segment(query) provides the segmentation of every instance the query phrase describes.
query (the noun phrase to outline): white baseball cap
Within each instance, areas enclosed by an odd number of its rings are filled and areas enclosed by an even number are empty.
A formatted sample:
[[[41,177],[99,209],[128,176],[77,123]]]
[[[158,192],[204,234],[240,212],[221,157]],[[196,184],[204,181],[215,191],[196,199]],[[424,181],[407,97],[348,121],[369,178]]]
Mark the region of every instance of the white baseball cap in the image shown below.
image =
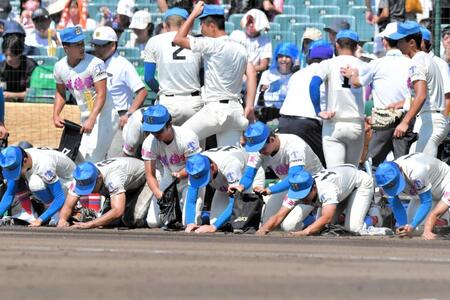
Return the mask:
[[[133,0],[120,0],[117,5],[117,14],[129,16],[127,17],[131,18],[133,17],[135,5],[135,1]]]
[[[141,10],[136,12],[135,12],[132,18],[131,24],[130,24],[129,28],[132,29],[139,29],[141,30],[147,28],[148,24],[151,23],[151,16],[149,12],[145,10]]]
[[[383,38],[387,37],[392,34],[396,32],[397,32],[397,22],[393,22],[388,24],[387,25],[383,31],[379,33],[379,36]]]
[[[117,42],[118,40],[117,35],[114,30],[114,29],[108,26],[100,26],[94,31],[93,36],[91,43],[97,45],[104,45],[110,42]]]

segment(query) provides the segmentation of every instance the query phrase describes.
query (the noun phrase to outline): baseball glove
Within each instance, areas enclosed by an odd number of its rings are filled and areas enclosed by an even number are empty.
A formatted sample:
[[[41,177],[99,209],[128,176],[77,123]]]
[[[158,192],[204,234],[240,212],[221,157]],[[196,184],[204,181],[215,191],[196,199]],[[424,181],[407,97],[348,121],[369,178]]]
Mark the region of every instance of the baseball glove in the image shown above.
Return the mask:
[[[400,121],[403,116],[404,112],[400,110],[390,109],[381,109],[374,108],[372,109],[371,122],[371,128],[375,130],[384,130],[388,129],[393,128],[398,125]]]

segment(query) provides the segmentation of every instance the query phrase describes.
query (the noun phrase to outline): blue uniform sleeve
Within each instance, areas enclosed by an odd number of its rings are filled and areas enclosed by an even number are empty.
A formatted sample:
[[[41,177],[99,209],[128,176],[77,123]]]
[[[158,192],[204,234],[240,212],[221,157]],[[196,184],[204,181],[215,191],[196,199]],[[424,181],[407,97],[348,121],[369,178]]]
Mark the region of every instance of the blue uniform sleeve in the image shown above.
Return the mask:
[[[0,217],[2,217],[4,213],[8,210],[12,203],[16,193],[18,184],[18,181],[8,181],[7,184],[7,189],[4,194],[1,201],[0,202]]]
[[[65,196],[64,191],[63,191],[61,182],[59,180],[51,184],[48,184],[48,188],[53,196],[53,200],[51,204],[39,218],[40,219],[44,222],[48,220],[50,218],[62,208],[64,204],[65,200]]]
[[[4,118],[5,108],[4,110],[5,105],[4,100],[4,95],[3,90],[4,89],[0,88],[0,122],[4,123]]]
[[[144,65],[144,80],[153,92],[158,93],[159,89],[159,84],[157,80],[155,79],[156,63],[151,63],[145,62]]]
[[[240,183],[240,184],[244,186],[244,190],[247,190],[252,184],[255,176],[257,172],[257,169],[247,166],[244,171],[243,177],[241,178]]]
[[[323,81],[322,80],[319,76],[314,76],[311,81],[309,87],[310,97],[315,110],[317,116],[321,111],[320,104],[320,85],[321,85]]]
[[[420,201],[420,205],[411,223],[411,227],[416,228],[426,217],[430,211],[432,207],[432,195],[431,190],[428,191],[423,193],[419,195]]]
[[[399,198],[397,196],[393,198],[388,198],[388,201],[390,205],[393,212],[395,218],[400,227],[407,224],[407,215],[405,209],[402,204]]]
[[[289,168],[288,175],[282,180],[275,184],[269,188],[272,194],[274,194],[282,192],[288,190],[290,185],[289,184],[289,176],[303,170],[303,166],[294,166]]]
[[[198,188],[195,188],[189,185],[186,197],[185,212],[185,216],[186,224],[194,224],[195,222],[195,217],[196,203],[198,195]]]
[[[223,212],[217,218],[213,225],[218,229],[220,229],[224,224],[230,220],[232,214],[234,203],[234,197],[229,197],[229,202],[227,206]]]

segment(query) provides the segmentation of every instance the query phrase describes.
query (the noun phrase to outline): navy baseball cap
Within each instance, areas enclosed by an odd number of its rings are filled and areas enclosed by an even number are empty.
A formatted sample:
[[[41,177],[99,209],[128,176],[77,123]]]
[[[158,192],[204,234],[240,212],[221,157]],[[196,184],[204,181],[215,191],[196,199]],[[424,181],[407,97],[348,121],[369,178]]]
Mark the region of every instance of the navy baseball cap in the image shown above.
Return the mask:
[[[310,44],[308,55],[309,59],[328,59],[334,56],[334,52],[333,48],[330,43],[324,40],[317,40]]]
[[[336,40],[338,40],[342,38],[347,38],[352,40],[356,42],[359,42],[359,37],[357,33],[357,32],[354,31],[349,29],[345,29],[340,31],[339,31],[336,36]]]
[[[2,150],[0,157],[0,165],[2,169],[3,176],[8,180],[17,180],[20,178],[23,160],[23,156],[22,152],[20,148],[16,146],[10,146]]]
[[[187,19],[189,15],[188,11],[182,8],[176,7],[174,7],[170,9],[165,12],[163,20],[166,21],[168,17],[172,16],[174,15],[179,16],[186,20]]]
[[[377,185],[382,188],[387,195],[391,197],[397,196],[399,194],[405,189],[406,183],[404,176],[401,171],[399,167],[396,163],[392,162],[386,162],[379,165],[375,173],[375,180]]]
[[[81,27],[80,26],[76,26],[74,27],[69,27],[62,30],[59,33],[60,38],[62,43],[77,43],[84,40],[85,36]]]
[[[4,27],[3,36],[5,36],[9,34],[15,34],[26,35],[24,28],[23,29],[22,25],[15,21],[8,21],[4,22]]]
[[[427,29],[421,25],[420,30],[422,34],[422,39],[427,41],[431,41],[431,32]]]
[[[397,32],[390,34],[390,35],[386,37],[393,40],[399,40],[409,35],[414,34],[421,32],[420,27],[420,26],[417,22],[411,21],[407,21],[402,23],[398,23],[397,30]]]
[[[308,171],[303,170],[296,173],[291,174],[288,179],[290,185],[288,193],[288,197],[291,199],[304,199],[310,192],[314,184],[314,180],[312,176]]]
[[[210,165],[210,161],[207,156],[200,154],[196,154],[191,156],[187,159],[186,164],[185,170],[189,176],[189,183],[192,187],[196,188],[200,188],[206,186],[210,182],[211,178]]]
[[[76,182],[74,190],[76,194],[82,196],[87,195],[92,193],[95,187],[99,173],[98,168],[91,162],[83,162],[76,167],[73,173],[73,176]]]
[[[224,7],[221,5],[204,5],[203,11],[201,15],[197,18],[203,18],[212,15],[224,16],[225,12],[224,11]]]
[[[166,107],[162,105],[154,105],[149,107],[144,111],[143,116],[142,131],[147,132],[157,132],[164,128],[164,127],[170,118],[170,115]]]
[[[262,122],[258,121],[248,126],[244,134],[246,141],[245,147],[245,151],[250,152],[259,152],[264,146],[267,140],[270,135],[270,130],[268,126]]]

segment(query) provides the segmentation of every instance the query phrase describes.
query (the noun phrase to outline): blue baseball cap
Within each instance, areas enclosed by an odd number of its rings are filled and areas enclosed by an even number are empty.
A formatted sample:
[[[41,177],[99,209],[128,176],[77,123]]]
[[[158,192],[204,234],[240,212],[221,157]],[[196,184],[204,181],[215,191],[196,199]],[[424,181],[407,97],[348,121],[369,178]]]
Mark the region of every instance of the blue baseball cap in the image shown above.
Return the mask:
[[[417,22],[411,21],[407,21],[402,23],[398,23],[396,32],[389,35],[389,36],[386,37],[393,40],[399,40],[409,35],[421,32],[420,27],[420,26]]]
[[[349,29],[345,29],[340,31],[339,31],[336,36],[336,40],[338,40],[342,38],[347,38],[352,40],[356,42],[359,42],[359,37],[357,33],[357,32],[354,31]]]
[[[2,150],[0,157],[0,165],[2,169],[3,176],[8,180],[17,180],[20,178],[22,166],[23,158],[22,150],[16,146],[10,146]]]
[[[386,194],[391,197],[397,196],[399,194],[405,189],[406,183],[404,176],[401,171],[399,167],[396,163],[392,162],[386,162],[379,165],[375,173],[375,180],[377,185],[381,187]]]
[[[166,21],[168,17],[172,16],[174,15],[179,16],[186,20],[187,19],[189,15],[188,11],[182,8],[176,7],[174,7],[170,9],[165,12],[163,20]]]
[[[143,116],[142,130],[145,132],[157,132],[164,128],[167,122],[170,118],[170,115],[166,107],[162,105],[154,105],[149,107],[144,111]]]
[[[312,176],[308,171],[303,170],[296,173],[291,174],[288,179],[290,185],[288,193],[288,197],[292,199],[304,199],[310,192],[314,184],[314,180]]]
[[[298,57],[299,53],[298,47],[294,44],[285,42],[283,43],[278,44],[274,52],[274,57],[276,58],[279,56],[277,55],[282,55],[290,57],[292,60],[293,65]],[[271,69],[276,69],[278,65],[278,63],[277,59],[275,59],[273,59],[271,63]]]
[[[201,18],[200,19],[211,15],[215,15],[224,16],[225,12],[224,11],[224,7],[221,5],[204,5],[203,11],[201,15],[197,18]]]
[[[420,30],[422,34],[422,39],[427,41],[431,41],[431,32],[429,30],[422,26],[420,26]]]
[[[76,194],[82,196],[87,195],[92,193],[95,187],[99,173],[98,168],[91,162],[83,162],[76,167],[73,173],[73,176],[76,182],[74,190]]]
[[[80,26],[76,26],[74,27],[70,27],[63,29],[59,32],[60,39],[62,43],[77,43],[84,40],[85,36],[81,27]]]
[[[189,183],[192,187],[196,188],[200,188],[206,186],[210,182],[211,178],[210,165],[210,161],[208,157],[204,155],[200,154],[196,154],[191,156],[187,159],[185,169],[189,176]]]
[[[245,151],[250,152],[259,152],[264,146],[267,140],[270,135],[270,130],[268,126],[262,122],[258,121],[248,126],[244,134],[246,141],[245,147]]]
[[[313,42],[312,42],[309,47],[308,58],[313,59],[327,59],[332,58],[334,54],[334,50],[330,43],[324,40],[318,40]]]

